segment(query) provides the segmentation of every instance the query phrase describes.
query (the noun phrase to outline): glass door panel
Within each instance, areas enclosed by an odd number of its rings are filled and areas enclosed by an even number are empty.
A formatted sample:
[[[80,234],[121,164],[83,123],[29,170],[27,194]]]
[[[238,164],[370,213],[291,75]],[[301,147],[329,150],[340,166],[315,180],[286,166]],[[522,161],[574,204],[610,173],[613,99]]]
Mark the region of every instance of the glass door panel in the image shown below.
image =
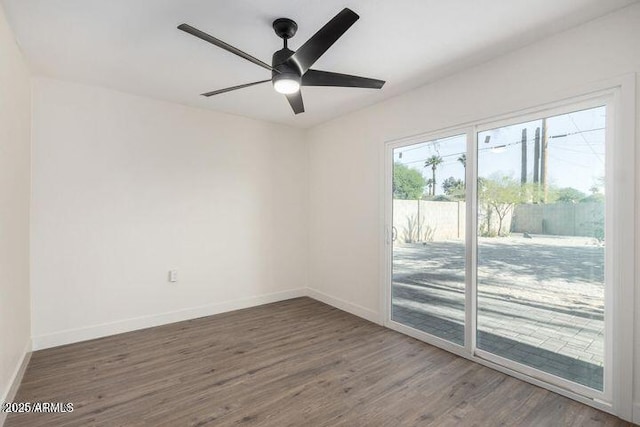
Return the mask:
[[[605,247],[604,243],[605,185],[605,137],[606,107],[598,107],[530,122],[478,132],[477,209],[477,348],[598,391],[603,391],[605,335]]]
[[[391,320],[459,345],[464,345],[465,317],[465,229],[466,219],[465,200],[466,134],[393,149],[393,223],[391,313]]]

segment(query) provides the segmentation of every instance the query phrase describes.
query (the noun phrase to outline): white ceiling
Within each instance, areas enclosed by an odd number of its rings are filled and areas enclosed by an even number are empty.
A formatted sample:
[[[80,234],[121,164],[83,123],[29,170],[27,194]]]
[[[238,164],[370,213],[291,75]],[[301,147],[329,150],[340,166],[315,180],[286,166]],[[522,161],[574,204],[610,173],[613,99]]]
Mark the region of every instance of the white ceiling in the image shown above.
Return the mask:
[[[582,23],[632,3],[636,0],[342,0],[307,1],[261,0],[236,1],[212,0],[2,0],[11,26],[35,74],[102,86],[159,99],[300,127],[308,127],[385,99],[443,76],[482,62],[546,36]],[[294,116],[285,98],[274,91],[269,83],[208,98],[198,96],[202,92],[269,78],[270,72],[176,29],[177,24],[186,22],[269,63],[273,52],[281,48],[281,41],[272,30],[271,23],[277,17],[293,18],[300,28],[289,46],[294,50],[344,7],[349,7],[360,15],[360,19],[313,67],[319,69],[383,79],[388,82],[381,91],[347,88],[303,88],[306,113]]]

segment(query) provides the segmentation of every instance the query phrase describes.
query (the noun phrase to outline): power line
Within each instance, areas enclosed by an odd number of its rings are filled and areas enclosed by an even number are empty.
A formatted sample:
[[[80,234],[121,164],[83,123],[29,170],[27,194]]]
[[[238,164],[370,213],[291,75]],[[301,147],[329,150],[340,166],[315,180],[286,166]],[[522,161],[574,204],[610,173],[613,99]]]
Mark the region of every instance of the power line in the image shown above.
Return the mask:
[[[579,131],[564,134],[560,134],[551,136],[549,136],[549,139],[556,138],[560,138],[578,134],[580,134],[597,131],[602,130],[606,130],[604,129],[606,128],[602,127],[600,128],[596,128],[583,131]],[[574,121],[574,125],[575,127],[575,123]]]
[[[603,128],[596,128],[585,130],[579,130],[575,132],[550,136],[549,139],[556,138],[568,137],[568,136],[580,134],[585,142],[593,153],[598,159],[598,160],[602,162],[602,160],[598,153],[595,152],[591,143],[587,141],[583,134],[602,130],[606,129],[602,127]],[[502,148],[505,148],[521,144],[522,140],[511,142],[496,146],[478,148],[478,151],[483,151]],[[444,158],[457,156],[459,157],[467,152],[463,152],[441,155],[438,157]],[[406,165],[425,162],[429,159],[426,158],[409,162],[401,162]],[[401,151],[401,153],[418,149],[425,148],[425,145]],[[437,142],[458,137],[458,135],[440,140],[436,140]],[[573,150],[568,150],[564,147],[560,146],[555,146],[555,148],[561,148],[568,151],[572,151]],[[453,164],[457,162],[443,162],[443,164]],[[427,144],[430,142],[427,142],[418,144]],[[574,121],[574,126],[576,126]],[[571,145],[576,145],[575,143]]]
[[[456,138],[462,136],[460,135],[455,136],[437,140],[424,142],[414,144],[416,145],[421,145],[418,147],[403,149],[398,152],[406,153],[406,152],[424,148],[428,147],[428,144],[434,144],[439,143],[446,140]],[[573,132],[568,133],[549,136],[549,139],[560,138],[580,134],[588,133],[607,129],[602,127],[600,128],[596,128],[585,130],[580,130]],[[503,145],[512,145],[521,143],[521,139],[513,142],[505,144]],[[457,154],[449,154],[441,157],[464,154],[466,153],[459,153]],[[586,144],[591,144],[586,140],[585,138]]]
[[[466,134],[459,134],[461,135],[457,135],[440,139],[429,141],[422,142],[414,144],[412,145],[421,145],[418,147],[404,149],[400,152],[404,153],[406,152],[424,148],[432,144],[435,145],[448,140],[461,137],[465,137],[465,143],[466,141]]]
[[[598,159],[602,164],[604,164],[604,160],[596,153],[594,149],[590,143],[586,138],[583,133],[580,133],[580,130],[577,124],[571,115],[569,114],[568,116],[580,134],[580,135],[585,142],[589,147],[593,153]]]

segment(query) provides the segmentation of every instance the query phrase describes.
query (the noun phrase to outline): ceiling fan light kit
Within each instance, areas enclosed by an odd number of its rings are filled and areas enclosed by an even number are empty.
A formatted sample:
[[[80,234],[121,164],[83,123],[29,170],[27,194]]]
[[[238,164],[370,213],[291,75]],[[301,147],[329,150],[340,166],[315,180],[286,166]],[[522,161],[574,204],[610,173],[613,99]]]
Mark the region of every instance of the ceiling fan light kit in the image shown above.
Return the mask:
[[[275,90],[279,93],[287,95],[288,94],[292,94],[298,92],[300,89],[300,77],[292,74],[279,74],[273,77],[273,85]]]
[[[275,91],[285,95],[295,114],[304,113],[304,106],[300,86],[324,86],[381,89],[385,82],[381,80],[324,71],[314,70],[310,68],[359,18],[357,14],[346,7],[327,23],[296,51],[288,49],[288,39],[292,38],[296,33],[298,26],[293,20],[286,18],[276,19],[273,23],[273,28],[277,36],[283,39],[283,48],[275,52],[272,57],[272,64],[270,65],[214,37],[187,24],[178,25],[178,29],[202,39],[255,64],[271,71],[272,75],[271,79],[248,83],[223,89],[216,90],[201,94],[208,97],[271,81]]]

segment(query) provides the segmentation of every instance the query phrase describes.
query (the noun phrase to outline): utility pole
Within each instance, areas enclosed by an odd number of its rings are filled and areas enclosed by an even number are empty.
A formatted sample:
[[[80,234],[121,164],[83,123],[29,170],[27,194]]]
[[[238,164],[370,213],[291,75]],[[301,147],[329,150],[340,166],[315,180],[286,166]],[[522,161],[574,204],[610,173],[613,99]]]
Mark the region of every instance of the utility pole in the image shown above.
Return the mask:
[[[534,161],[533,172],[534,194],[534,203],[539,203],[539,178],[540,146],[540,127],[536,128],[534,144]]]
[[[522,129],[521,150],[521,185],[524,186],[527,181],[527,128]]]
[[[546,118],[542,120],[541,154],[540,171],[540,178],[542,189],[543,195],[542,193],[543,198],[542,199],[543,203],[547,203],[548,199],[548,175],[547,171],[548,165],[548,144],[547,125]]]

